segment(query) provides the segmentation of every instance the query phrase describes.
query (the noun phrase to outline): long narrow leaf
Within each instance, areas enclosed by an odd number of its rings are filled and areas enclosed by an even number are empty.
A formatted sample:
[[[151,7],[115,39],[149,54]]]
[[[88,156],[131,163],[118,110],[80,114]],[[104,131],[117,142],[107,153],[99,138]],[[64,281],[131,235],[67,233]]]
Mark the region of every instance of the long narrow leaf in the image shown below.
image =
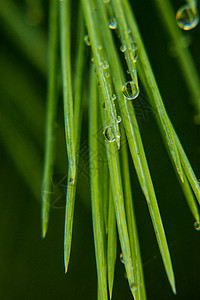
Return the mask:
[[[57,88],[58,56],[58,15],[57,0],[51,0],[50,7],[49,32],[49,42],[48,49],[49,53],[48,66],[48,85],[47,98],[48,104],[47,109],[46,132],[45,150],[44,167],[43,181],[42,188],[42,236],[45,237],[47,230],[48,226],[50,205],[51,189],[52,180],[54,163],[55,141],[55,130],[57,111],[57,105],[58,101],[57,92],[58,86]]]
[[[90,159],[90,171],[91,191],[92,213],[94,239],[97,269],[98,284],[100,299],[104,300],[108,299],[107,292],[106,264],[104,246],[103,222],[101,206],[100,199],[99,172],[98,157],[98,142],[97,138],[98,124],[98,110],[97,95],[96,78],[95,74],[91,70],[90,79],[90,89],[89,122],[89,137]]]

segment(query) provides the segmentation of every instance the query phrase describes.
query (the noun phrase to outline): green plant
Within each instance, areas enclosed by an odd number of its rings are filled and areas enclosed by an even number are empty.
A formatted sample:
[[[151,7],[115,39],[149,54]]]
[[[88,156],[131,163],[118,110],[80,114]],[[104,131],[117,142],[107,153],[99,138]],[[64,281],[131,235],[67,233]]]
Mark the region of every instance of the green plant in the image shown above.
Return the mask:
[[[139,92],[137,70],[142,84],[156,113],[156,119],[169,155],[191,211],[199,229],[199,213],[196,201],[200,202],[200,192],[199,185],[173,127],[167,114],[133,14],[132,9],[127,1],[114,0],[110,1],[90,1],[82,0],[78,16],[81,21],[78,24],[78,30],[83,33],[82,13],[84,16],[88,33],[85,37],[86,44],[91,47],[93,57],[90,69],[89,88],[90,92],[89,103],[89,134],[91,193],[93,224],[98,280],[99,295],[100,299],[108,299],[107,290],[107,271],[108,273],[108,285],[111,299],[116,255],[116,236],[112,241],[109,237],[110,232],[115,232],[113,218],[116,218],[123,259],[130,288],[135,299],[146,299],[138,240],[135,220],[133,212],[131,192],[131,182],[128,174],[127,149],[123,149],[127,141],[141,188],[146,198],[158,244],[168,278],[174,293],[176,292],[174,276],[168,246],[143,146],[137,121],[131,101],[138,96]],[[74,155],[79,152],[81,118],[77,119],[76,110],[82,111],[80,98],[81,84],[77,78],[83,75],[83,48],[78,52],[75,58],[78,63],[74,76],[74,92],[74,113],[73,108],[71,58],[71,18],[71,6],[70,1],[59,1],[60,18],[61,58],[63,78],[64,114],[67,151],[69,164],[66,203],[64,244],[65,262],[65,270],[67,271],[70,255],[76,183],[77,179],[77,164],[78,156]],[[102,172],[99,171],[98,160],[100,147],[98,138],[100,128],[104,128],[105,146],[105,152],[107,156],[109,174],[104,182]],[[46,196],[50,196],[51,187],[49,182],[43,198],[43,237],[47,229],[50,203]],[[111,30],[114,28],[117,33],[130,75],[128,81],[123,69]],[[54,140],[49,138],[46,149],[46,157],[53,155]],[[49,23],[55,29],[50,31],[50,37],[53,41],[53,35],[58,23],[56,18]],[[50,64],[53,77],[55,75],[55,59],[51,57]],[[120,149],[120,126],[125,128],[122,131],[124,142]],[[52,176],[52,169],[44,174],[44,182]],[[112,188],[106,187],[106,193],[102,192],[101,186],[108,185],[109,181]],[[52,1],[52,10],[55,15],[56,1]],[[121,117],[123,125],[120,125],[117,116],[117,110]],[[115,217],[111,215],[111,205],[115,207]],[[53,128],[54,124],[53,119],[46,129]],[[53,93],[49,93],[49,101],[55,102],[52,97]],[[49,49],[55,54],[56,50],[51,44]],[[53,163],[46,161],[45,170]],[[49,115],[56,110],[49,107]],[[122,174],[128,178],[122,180]],[[185,68],[185,75],[190,74]],[[97,90],[96,81],[100,82]],[[84,42],[80,38],[79,45]],[[122,160],[121,167],[118,159]],[[193,90],[197,91],[197,85]],[[174,40],[178,39],[174,35]],[[183,53],[184,58],[187,54]],[[108,254],[108,262],[106,258]]]
[[[64,238],[64,255],[65,273],[68,269],[71,249],[75,200],[78,181],[78,174],[81,145],[82,120],[84,112],[88,110],[90,181],[93,229],[96,260],[99,299],[107,299],[112,297],[117,250],[117,232],[118,232],[121,250],[121,259],[124,264],[131,293],[135,299],[146,299],[146,295],[140,247],[136,224],[137,212],[134,207],[135,198],[131,174],[133,165],[142,191],[147,203],[159,249],[167,276],[174,293],[176,293],[175,280],[168,245],[142,140],[140,125],[134,104],[141,101],[140,93],[146,95],[148,107],[153,112],[172,165],[195,221],[195,228],[199,231],[200,223],[198,206],[200,202],[200,188],[198,182],[166,110],[133,13],[134,9],[127,0],[113,0],[109,1],[93,0],[78,0],[78,10],[70,0],[57,1],[51,0],[50,5],[49,27],[47,87],[47,112],[45,154],[42,190],[42,236],[46,237],[49,221],[50,209],[52,205],[52,178],[55,171],[57,114],[59,110],[60,72],[61,67],[64,121],[68,164],[66,169],[67,177]],[[199,124],[199,80],[194,61],[188,49],[181,46],[179,42],[182,36],[181,31],[177,28],[171,6],[167,0],[164,5],[159,0],[155,1],[162,14],[166,28],[173,41],[178,59],[189,90],[194,99],[195,116],[194,121]],[[39,168],[40,164],[37,154],[30,141],[23,159],[21,154],[23,141],[29,138],[25,130],[21,137],[15,134],[16,142],[19,141],[19,147],[13,156],[12,137],[2,132],[1,137],[23,176],[37,197]],[[14,40],[16,32],[20,34],[20,42],[25,46],[22,50],[41,73],[45,74],[45,67],[37,54],[39,44],[44,45],[43,37],[36,31],[36,41],[31,51],[27,39],[34,32],[21,30],[20,16],[16,20],[16,27],[8,19],[9,14],[19,16],[10,0],[6,9],[2,4],[3,17],[10,26]],[[39,129],[25,102],[16,101],[16,105],[21,112],[33,125],[33,134],[37,138]],[[5,127],[15,132],[15,126],[2,116],[1,120]],[[28,156],[32,161],[32,179],[27,178],[28,166]],[[40,103],[33,100],[35,111],[40,111],[39,118],[43,113]],[[104,156],[106,161],[102,168],[100,157]]]

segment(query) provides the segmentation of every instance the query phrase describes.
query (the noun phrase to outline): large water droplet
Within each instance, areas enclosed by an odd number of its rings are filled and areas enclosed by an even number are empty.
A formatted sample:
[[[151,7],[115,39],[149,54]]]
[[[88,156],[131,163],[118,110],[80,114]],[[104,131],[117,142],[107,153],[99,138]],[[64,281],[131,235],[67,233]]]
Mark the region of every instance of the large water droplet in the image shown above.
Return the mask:
[[[104,138],[109,142],[114,142],[115,140],[114,136],[112,132],[111,125],[110,125],[106,127],[103,132]]]
[[[127,51],[126,50],[126,45],[121,45],[120,47],[120,51],[123,52]]]
[[[91,46],[90,38],[89,38],[88,34],[85,34],[84,37],[84,41],[87,46]]]
[[[125,261],[124,261],[122,253],[120,255],[120,261],[123,263],[121,264],[125,264]]]
[[[139,94],[139,89],[138,84],[132,81],[129,81],[125,83],[122,89],[123,94],[128,100],[132,100],[136,98]]]
[[[198,12],[192,9],[189,4],[184,4],[186,5],[181,6],[177,12],[176,14],[176,18],[177,24],[181,29],[186,30],[190,30],[197,26],[197,25],[199,22],[199,17]]]
[[[196,221],[194,224],[194,228],[198,231],[200,231],[200,222]]]
[[[117,23],[115,18],[111,18],[113,19],[110,19],[109,26],[109,28],[113,30],[117,28]]]

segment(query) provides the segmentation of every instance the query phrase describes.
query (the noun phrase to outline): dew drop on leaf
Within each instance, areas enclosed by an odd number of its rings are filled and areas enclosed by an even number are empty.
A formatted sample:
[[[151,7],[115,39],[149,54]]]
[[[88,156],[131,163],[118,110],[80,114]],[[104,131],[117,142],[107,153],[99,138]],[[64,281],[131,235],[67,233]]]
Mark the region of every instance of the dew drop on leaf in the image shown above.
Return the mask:
[[[70,184],[74,184],[74,179],[72,178],[70,178],[69,181]]]
[[[103,132],[104,138],[109,142],[114,142],[115,140],[114,136],[112,132],[111,125],[110,125],[106,127]]]
[[[122,89],[123,94],[128,100],[132,100],[136,98],[139,94],[139,89],[138,84],[132,81],[129,81],[125,83]]]
[[[194,224],[194,228],[198,231],[200,231],[200,222],[196,221]]]
[[[111,18],[109,24],[109,28],[113,30],[117,28],[117,23],[115,18]]]
[[[120,51],[123,52],[127,51],[126,50],[126,46],[125,45],[121,45],[120,47]]]
[[[113,101],[116,100],[117,96],[116,98],[116,94],[113,93],[112,95],[112,99]]]
[[[125,264],[125,261],[123,260],[123,256],[121,252],[120,256],[120,260],[122,264]]]
[[[177,24],[181,29],[186,30],[190,30],[197,26],[197,25],[199,22],[199,17],[198,12],[192,9],[189,4],[184,4],[186,5],[181,6],[177,12],[176,15],[176,20]]]
[[[89,38],[88,34],[85,34],[84,37],[84,41],[87,46],[91,46],[90,38]]]
[[[137,287],[135,283],[131,283],[130,286],[131,292],[135,292],[137,289]]]
[[[105,102],[102,103],[102,108],[105,109],[106,109]]]
[[[122,119],[121,116],[117,116],[117,123],[120,123]]]

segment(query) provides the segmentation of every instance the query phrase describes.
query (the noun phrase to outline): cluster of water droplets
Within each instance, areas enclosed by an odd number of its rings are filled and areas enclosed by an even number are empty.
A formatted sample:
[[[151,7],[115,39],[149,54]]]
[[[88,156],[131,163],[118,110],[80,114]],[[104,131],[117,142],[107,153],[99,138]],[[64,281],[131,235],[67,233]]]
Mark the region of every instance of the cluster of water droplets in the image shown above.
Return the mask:
[[[178,10],[176,14],[176,18],[177,24],[181,29],[186,30],[190,30],[194,28],[198,25],[199,21],[199,15],[197,10],[189,5],[190,4],[186,4],[182,6],[181,6]]]
[[[127,73],[131,75],[132,79],[131,81],[127,81],[123,86],[122,88],[122,92],[124,96],[127,100],[132,100],[138,97],[140,91],[139,90],[138,82],[137,77],[137,73],[136,64],[138,57],[138,46],[134,39],[133,39],[130,29],[128,33],[129,35],[129,39],[130,43],[127,50],[127,46],[123,44],[121,45],[120,50],[121,52],[125,53],[125,58],[129,57],[129,62],[128,64],[129,68],[127,71]],[[128,51],[128,56],[126,56],[126,51]],[[132,70],[131,68],[130,66],[132,66]]]

